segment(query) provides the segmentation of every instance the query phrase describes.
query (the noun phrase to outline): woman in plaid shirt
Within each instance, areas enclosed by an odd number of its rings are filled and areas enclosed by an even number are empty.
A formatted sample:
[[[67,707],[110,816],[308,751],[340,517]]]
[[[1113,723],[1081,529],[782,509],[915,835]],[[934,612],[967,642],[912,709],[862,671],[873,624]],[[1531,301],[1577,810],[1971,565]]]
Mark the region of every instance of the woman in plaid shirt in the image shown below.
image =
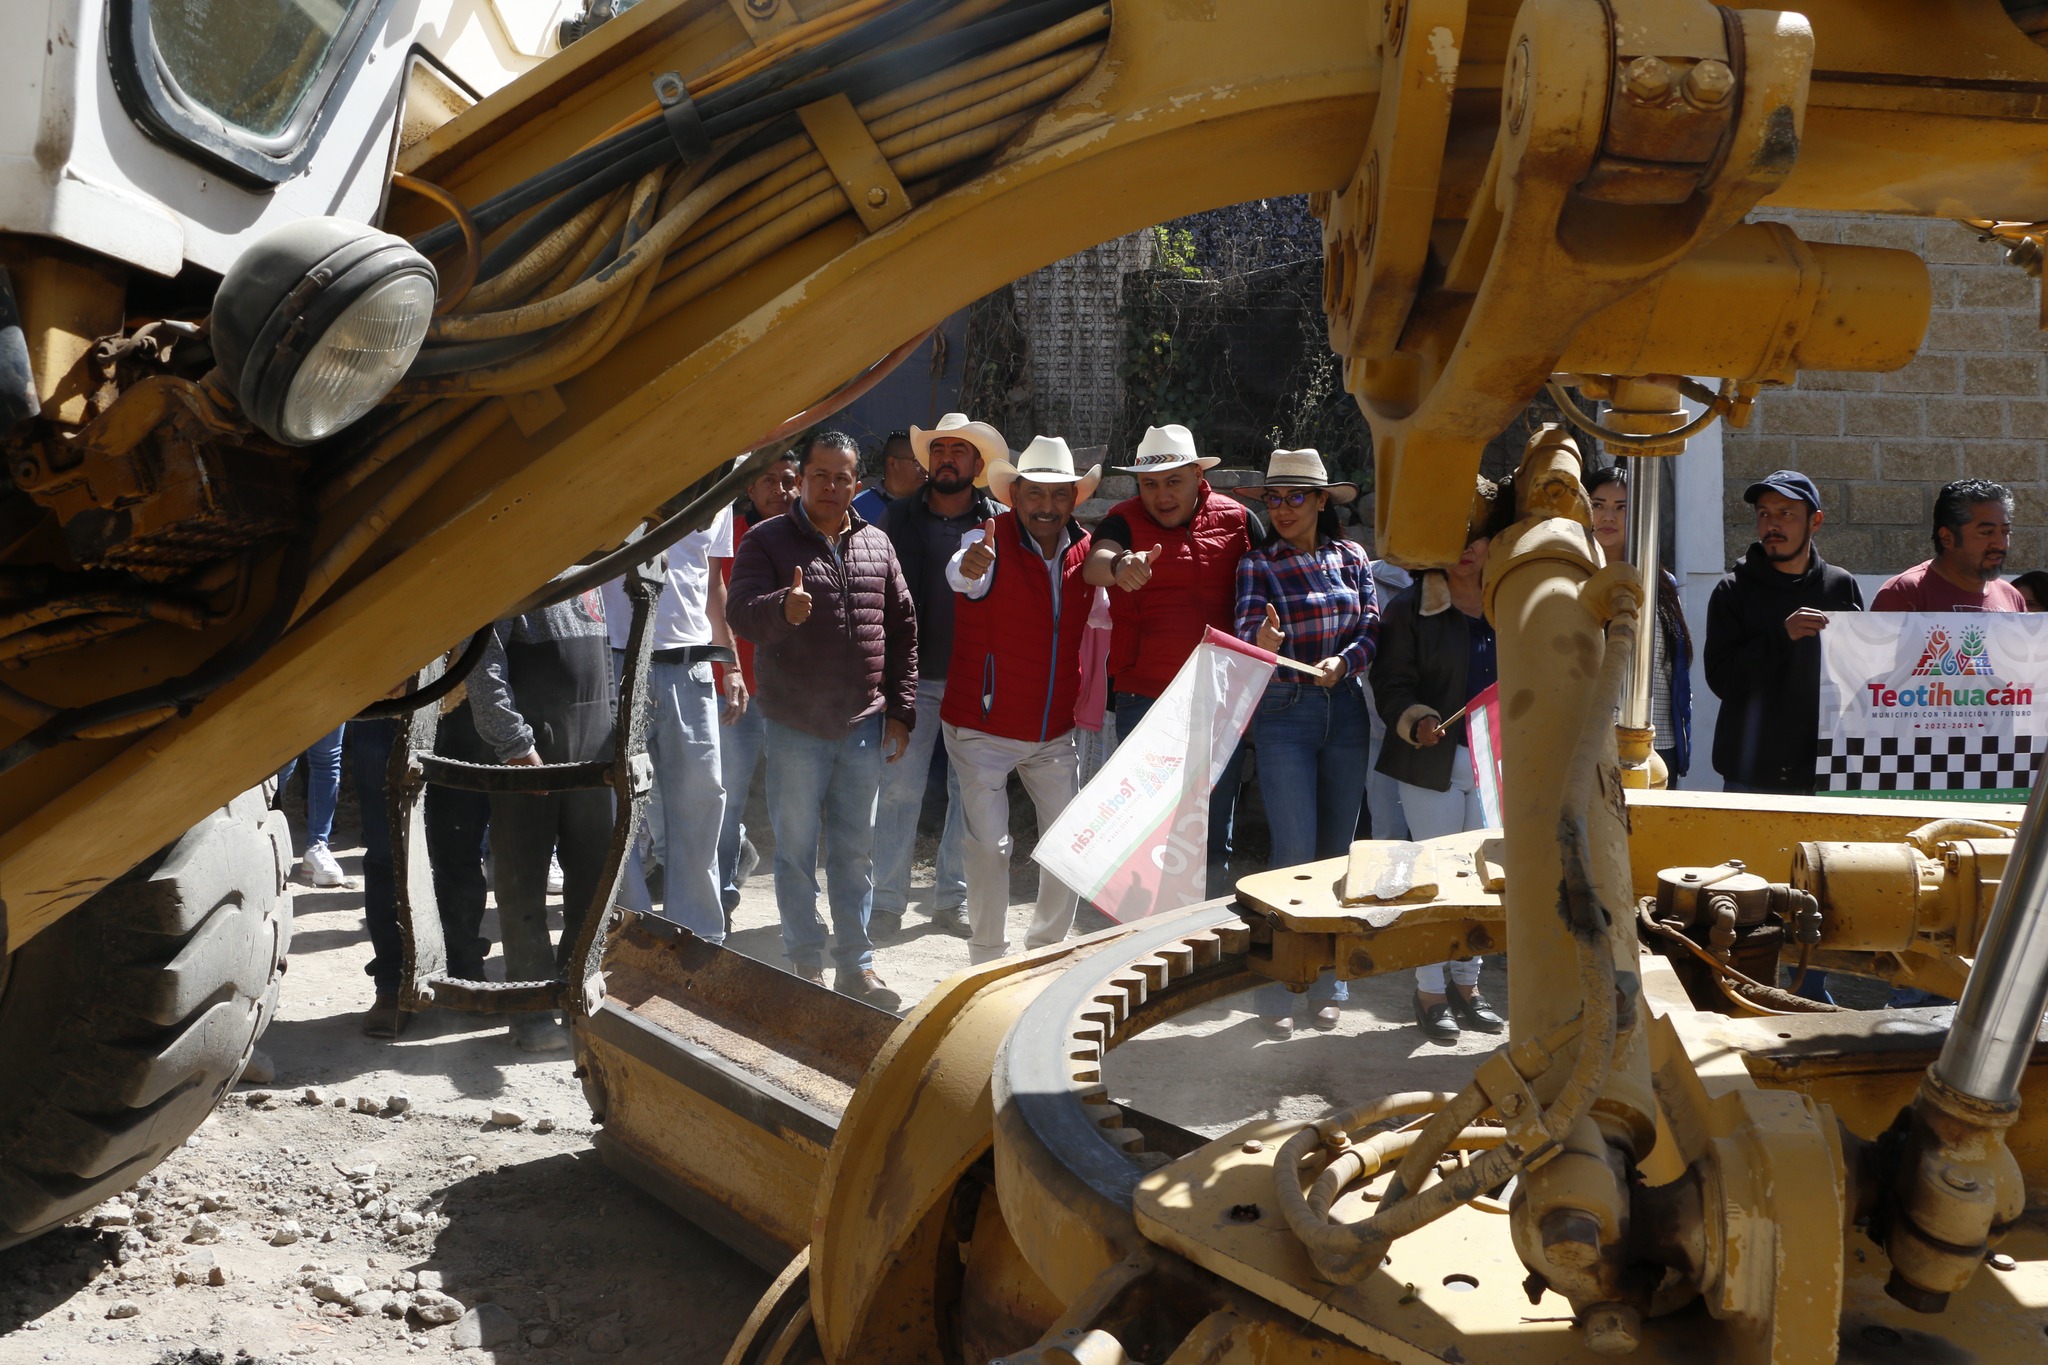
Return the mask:
[[[1238,489],[1239,495],[1265,504],[1274,535],[1239,561],[1235,629],[1240,638],[1318,669],[1318,677],[1283,668],[1269,682],[1252,724],[1272,842],[1271,865],[1285,867],[1346,855],[1355,833],[1364,791],[1370,731],[1361,682],[1374,653],[1379,615],[1368,557],[1360,546],[1342,537],[1332,504],[1353,501],[1357,485],[1329,482],[1318,451],[1273,451],[1264,486]],[[1326,974],[1308,992],[1316,1026],[1334,1027],[1347,992],[1345,984]],[[1256,1006],[1275,1032],[1285,1037],[1293,1029],[1294,998],[1283,986],[1262,988]]]

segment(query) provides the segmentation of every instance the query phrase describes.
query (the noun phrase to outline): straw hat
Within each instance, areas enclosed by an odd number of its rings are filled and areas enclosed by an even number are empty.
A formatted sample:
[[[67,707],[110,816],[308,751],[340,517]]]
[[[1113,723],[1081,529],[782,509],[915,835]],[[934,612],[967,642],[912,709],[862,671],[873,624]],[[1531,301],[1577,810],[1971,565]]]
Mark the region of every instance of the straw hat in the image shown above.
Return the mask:
[[[1220,463],[1220,457],[1203,457],[1198,454],[1191,432],[1182,424],[1149,427],[1135,452],[1133,465],[1115,467],[1121,472],[1137,474],[1150,472],[1155,473],[1193,463],[1206,470]]]
[[[909,437],[915,458],[929,473],[930,465],[930,443],[934,438],[945,437],[967,441],[978,449],[982,458],[982,468],[975,481],[980,487],[989,485],[989,468],[995,461],[1008,459],[1010,451],[1006,441],[998,429],[987,423],[969,419],[964,413],[946,413],[931,430],[924,430],[913,424],[909,429]]]
[[[1076,484],[1075,497],[1077,505],[1093,496],[1101,477],[1101,465],[1096,465],[1084,474],[1076,474],[1072,454],[1065,440],[1057,437],[1037,436],[1012,464],[1008,459],[993,460],[989,466],[989,481],[993,496],[1007,507],[1011,504],[1011,485],[1020,478],[1035,482]]]
[[[1256,499],[1270,489],[1320,489],[1326,491],[1333,502],[1346,505],[1357,497],[1359,490],[1354,482],[1329,482],[1320,453],[1311,447],[1297,450],[1273,450],[1264,484],[1244,485],[1234,490],[1241,498]]]

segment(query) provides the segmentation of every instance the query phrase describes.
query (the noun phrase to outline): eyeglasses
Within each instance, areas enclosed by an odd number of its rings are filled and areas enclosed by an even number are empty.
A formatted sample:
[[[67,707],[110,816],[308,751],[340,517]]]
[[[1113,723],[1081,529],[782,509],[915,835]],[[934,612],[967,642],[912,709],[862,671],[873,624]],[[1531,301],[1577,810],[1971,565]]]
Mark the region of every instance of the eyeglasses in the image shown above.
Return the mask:
[[[1283,505],[1294,508],[1299,508],[1308,500],[1314,490],[1302,490],[1289,493],[1265,492],[1261,500],[1268,509],[1277,509]]]

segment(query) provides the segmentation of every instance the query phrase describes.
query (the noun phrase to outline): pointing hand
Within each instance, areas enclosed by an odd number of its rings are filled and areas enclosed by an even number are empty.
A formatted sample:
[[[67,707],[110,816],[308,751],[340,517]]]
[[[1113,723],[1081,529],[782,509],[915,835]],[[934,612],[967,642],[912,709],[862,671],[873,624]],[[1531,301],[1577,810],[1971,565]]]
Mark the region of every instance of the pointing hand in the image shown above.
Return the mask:
[[[808,619],[812,609],[812,598],[804,589],[802,569],[798,567],[793,572],[792,584],[785,599],[784,610],[785,619],[792,625],[801,625]]]
[[[994,540],[996,522],[991,518],[982,527],[983,539],[968,548],[963,557],[961,565],[962,574],[971,581],[979,581],[994,564],[996,556]]]
[[[1278,652],[1285,640],[1286,636],[1274,606],[1269,602],[1265,609],[1265,618],[1258,631],[1255,643],[1258,648],[1274,653]]]

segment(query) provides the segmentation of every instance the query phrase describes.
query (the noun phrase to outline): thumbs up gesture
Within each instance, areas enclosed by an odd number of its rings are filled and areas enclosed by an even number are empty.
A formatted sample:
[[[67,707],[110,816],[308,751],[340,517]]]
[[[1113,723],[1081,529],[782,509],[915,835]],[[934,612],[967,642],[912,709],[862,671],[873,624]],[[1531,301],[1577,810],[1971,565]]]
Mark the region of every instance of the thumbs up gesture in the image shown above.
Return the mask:
[[[990,518],[982,527],[983,539],[967,548],[961,562],[961,572],[969,581],[979,581],[995,563],[996,551],[994,542],[995,530],[995,520]]]
[[[798,567],[793,572],[792,584],[785,599],[784,608],[785,619],[792,625],[802,625],[812,612],[812,598],[804,589],[802,568]]]
[[[1259,629],[1255,642],[1257,647],[1270,652],[1277,653],[1286,639],[1275,607],[1269,602],[1266,606],[1264,620]]]
[[[1162,547],[1156,545],[1145,551],[1133,553],[1128,552],[1118,560],[1115,575],[1116,586],[1127,591],[1137,591],[1148,583],[1152,575],[1152,564],[1159,554]]]

